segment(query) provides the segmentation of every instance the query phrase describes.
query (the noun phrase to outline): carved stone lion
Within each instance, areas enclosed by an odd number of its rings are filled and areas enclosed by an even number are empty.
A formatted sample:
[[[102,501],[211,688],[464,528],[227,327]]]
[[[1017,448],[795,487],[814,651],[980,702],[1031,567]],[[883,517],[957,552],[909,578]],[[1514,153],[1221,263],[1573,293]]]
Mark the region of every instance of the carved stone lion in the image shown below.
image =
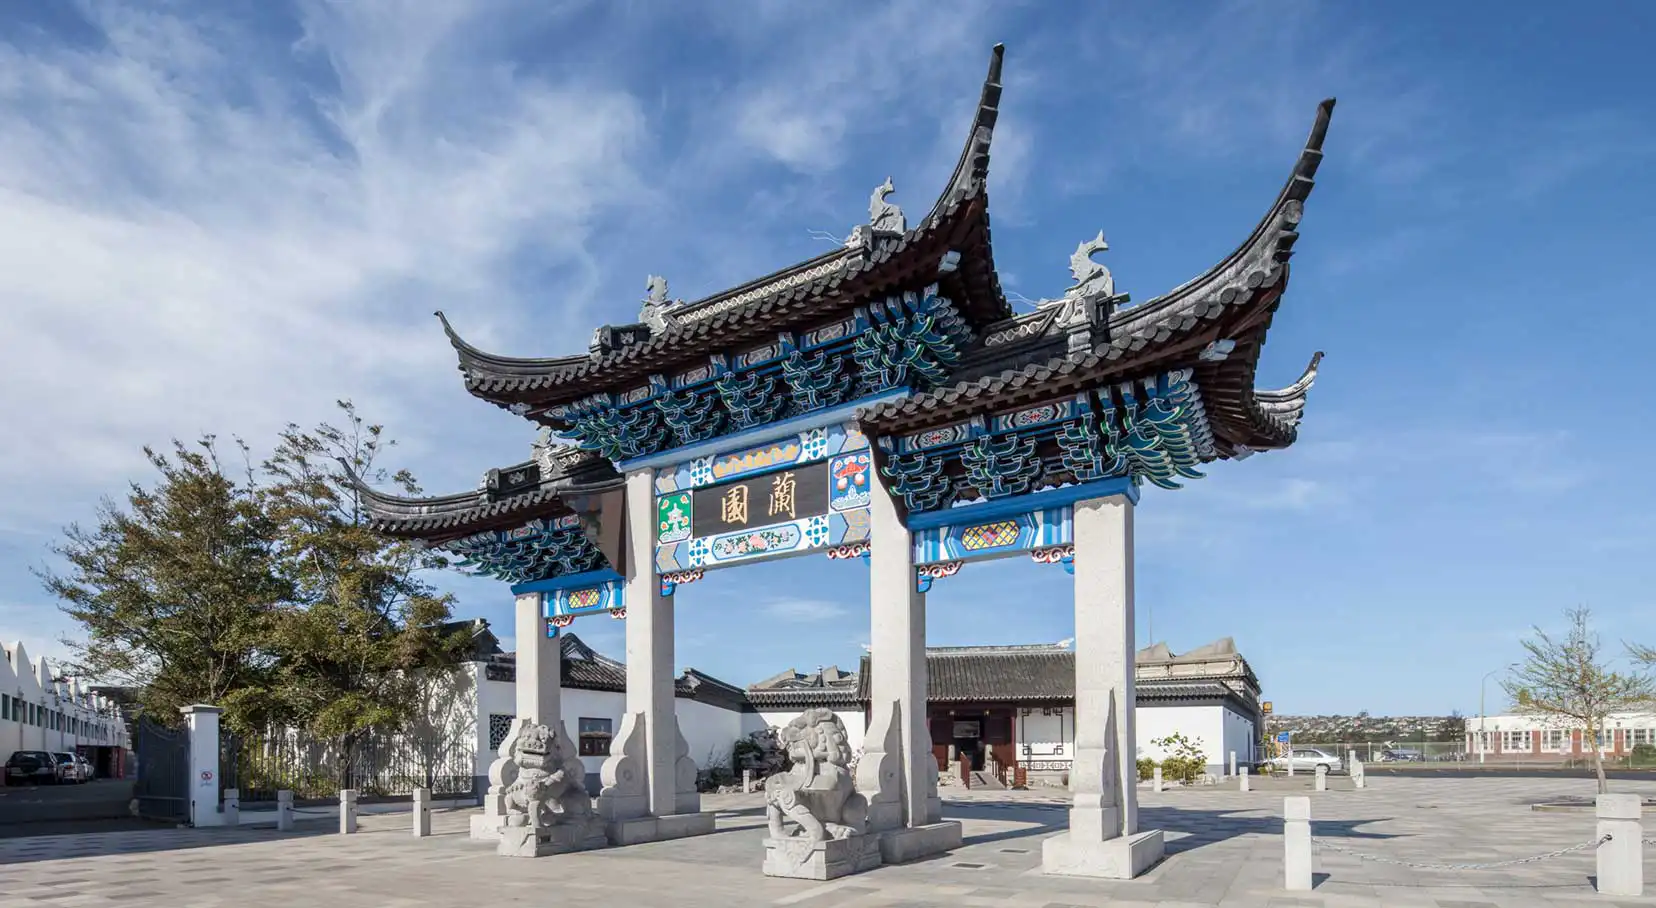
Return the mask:
[[[788,772],[768,777],[765,790],[770,838],[775,839],[791,838],[783,823],[790,821],[798,826],[796,837],[816,842],[862,835],[867,820],[867,800],[853,789],[852,754],[844,725],[831,709],[817,708],[807,711],[780,730],[778,738],[793,764]]]
[[[509,756],[518,769],[516,779],[502,790],[505,809],[504,825],[540,827],[587,821],[593,817],[592,803],[585,787],[585,770],[576,750],[561,731],[542,724],[530,723],[525,725],[513,744]]]

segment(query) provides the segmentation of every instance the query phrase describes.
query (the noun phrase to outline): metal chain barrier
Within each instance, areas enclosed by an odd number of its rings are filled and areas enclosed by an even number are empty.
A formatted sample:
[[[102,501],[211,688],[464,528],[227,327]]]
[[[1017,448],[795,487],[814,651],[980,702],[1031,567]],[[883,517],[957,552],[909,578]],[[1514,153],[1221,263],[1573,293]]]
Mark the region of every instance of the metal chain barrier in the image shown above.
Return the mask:
[[[1448,870],[1452,871],[1479,870],[1489,870],[1538,862],[1598,847],[1614,838],[1607,834],[1593,840],[1542,854],[1517,859],[1486,863],[1439,863],[1398,860],[1356,851],[1319,838],[1311,839],[1317,846],[1355,857],[1361,860],[1423,870]]]

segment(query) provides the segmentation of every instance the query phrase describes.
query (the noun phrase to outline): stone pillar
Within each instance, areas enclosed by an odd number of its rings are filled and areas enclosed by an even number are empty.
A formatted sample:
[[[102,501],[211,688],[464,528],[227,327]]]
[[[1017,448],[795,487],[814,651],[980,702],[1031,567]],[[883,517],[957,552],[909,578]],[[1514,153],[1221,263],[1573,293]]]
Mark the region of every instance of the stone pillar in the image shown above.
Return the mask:
[[[503,789],[516,779],[516,766],[507,757],[525,723],[535,722],[561,729],[561,639],[547,637],[544,613],[544,593],[523,593],[515,599],[514,626],[517,650],[516,655],[514,697],[515,718],[488,771],[489,786],[483,798],[483,813],[470,817],[470,836],[475,839],[498,840],[504,821]]]
[[[278,790],[277,795],[277,831],[288,832],[293,830],[294,818],[294,792],[290,790]]]
[[[654,470],[641,469],[626,474],[625,582],[626,713],[601,771],[603,786],[598,805],[612,843],[622,845],[713,832],[713,814],[699,812],[699,796],[695,790],[696,768],[676,722],[673,598],[663,594],[655,566],[655,507]]]
[[[1310,891],[1313,887],[1313,865],[1310,798],[1302,796],[1284,798],[1284,871],[1285,889],[1289,891]]]
[[[339,793],[339,834],[355,834],[358,830],[358,791],[354,789],[342,789]]]
[[[416,788],[413,793],[412,802],[412,833],[414,837],[427,837],[431,835],[431,811],[432,791],[427,788]]]
[[[875,482],[871,497],[870,589],[872,678],[871,697],[877,722],[882,707],[887,707],[897,728],[898,758],[897,799],[901,813],[900,825],[912,827],[938,822],[942,808],[936,790],[936,770],[927,718],[927,669],[925,659],[925,595],[918,591],[911,535],[899,519],[894,502],[881,482]]]
[[[1598,794],[1596,801],[1597,833],[1599,837],[1610,836],[1611,840],[1600,844],[1596,850],[1597,890],[1600,894],[1637,897],[1643,895],[1643,844],[1641,795],[1623,794]]]
[[[1161,831],[1141,832],[1137,829],[1134,663],[1133,502],[1125,495],[1079,502],[1074,505],[1075,655],[1076,676],[1075,749],[1070,780],[1072,804],[1068,831],[1043,841],[1043,868],[1047,873],[1125,879],[1133,878],[1157,862],[1165,852]]]
[[[1320,792],[1327,791],[1327,786],[1328,771],[1326,766],[1319,764],[1315,769],[1314,790]]]
[[[1234,777],[1237,773],[1237,757],[1235,751],[1229,751],[1228,770],[1228,775]]]
[[[1152,773],[1152,790],[1158,794],[1163,791],[1163,771],[1161,766],[1154,766]]]
[[[547,636],[544,614],[544,593],[526,593],[517,595],[515,605],[516,669],[515,692],[515,710],[517,719],[555,727],[561,724],[561,639]]]
[[[1240,768],[1239,773],[1239,791],[1246,792],[1250,791],[1250,768],[1245,766]]]
[[[221,812],[221,824],[230,827],[236,827],[240,826],[239,811],[239,789],[228,789],[223,792]]]
[[[189,823],[196,827],[219,826],[223,821],[220,806],[219,772],[221,708],[209,705],[196,704],[180,708],[186,719],[188,734],[188,781]]]

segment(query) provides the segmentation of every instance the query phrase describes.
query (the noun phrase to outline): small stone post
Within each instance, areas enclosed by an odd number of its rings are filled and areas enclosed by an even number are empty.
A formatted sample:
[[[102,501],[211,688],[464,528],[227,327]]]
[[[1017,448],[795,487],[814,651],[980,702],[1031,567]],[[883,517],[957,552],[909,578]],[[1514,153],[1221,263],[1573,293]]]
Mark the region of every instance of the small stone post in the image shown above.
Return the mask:
[[[1284,798],[1284,859],[1285,889],[1289,891],[1310,891],[1313,887],[1313,862],[1310,819],[1311,815],[1310,798],[1303,796]]]
[[[226,789],[222,795],[221,810],[222,825],[232,827],[239,827],[239,789]]]
[[[1237,775],[1237,758],[1235,750],[1229,753],[1228,765],[1229,775],[1233,777]]]
[[[293,830],[294,818],[294,810],[293,806],[294,794],[292,790],[278,790],[277,795],[277,830],[283,832],[289,832]]]
[[[1607,835],[1612,838],[1596,848],[1597,890],[1600,894],[1637,897],[1644,894],[1641,799],[1638,794],[1599,794],[1596,801],[1597,835],[1601,838]]]
[[[1152,791],[1159,793],[1163,791],[1163,769],[1159,766],[1153,767],[1152,782]]]
[[[1366,787],[1366,782],[1365,775],[1366,769],[1363,763],[1354,756],[1349,770],[1355,788],[1361,789]]]
[[[1318,765],[1315,769],[1314,791],[1323,792],[1327,790],[1327,784],[1328,770],[1326,766],[1322,765]]]
[[[748,793],[752,791],[752,769],[744,769],[742,776],[742,789],[743,793]]]
[[[358,792],[354,789],[342,789],[339,793],[339,834],[353,834],[358,831],[357,818],[357,804]]]
[[[432,791],[427,788],[416,788],[413,793],[413,828],[412,833],[414,837],[427,837],[431,835],[431,803]]]
[[[1239,773],[1239,791],[1246,792],[1250,791],[1250,769],[1245,766],[1240,768]]]

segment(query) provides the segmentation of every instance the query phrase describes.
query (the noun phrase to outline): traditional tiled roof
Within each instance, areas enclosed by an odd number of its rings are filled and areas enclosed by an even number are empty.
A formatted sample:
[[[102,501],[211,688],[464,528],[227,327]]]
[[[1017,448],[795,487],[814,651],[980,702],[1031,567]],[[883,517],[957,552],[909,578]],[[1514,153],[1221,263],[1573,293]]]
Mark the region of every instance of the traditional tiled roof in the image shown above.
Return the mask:
[[[806,708],[820,706],[853,708],[858,702],[858,675],[831,666],[808,674],[789,669],[773,677],[749,686],[746,691],[747,699],[755,708],[766,709]]]
[[[608,461],[571,445],[541,445],[532,460],[487,471],[477,491],[436,497],[404,497],[376,491],[358,478],[347,463],[340,462],[361,495],[373,529],[386,535],[440,542],[487,530],[520,525],[531,519],[569,513],[566,499],[620,488],[625,483]]]
[[[1075,693],[1075,653],[1067,647],[1055,645],[927,648],[928,700],[935,703],[966,702],[1048,702],[1073,700]],[[1248,669],[1245,675],[1232,672],[1210,677],[1179,677],[1151,672],[1147,678],[1146,651],[1140,651],[1135,686],[1139,700],[1231,698],[1243,704],[1257,696],[1257,683]],[[865,655],[859,675],[858,700],[865,701],[870,698],[871,660]],[[1209,660],[1214,656],[1176,657],[1160,643],[1147,652],[1152,662],[1165,652],[1167,662],[1186,659],[1192,664]],[[1248,695],[1227,684],[1226,680],[1250,681]]]
[[[562,661],[561,683],[565,688],[605,692],[626,692],[626,671],[624,663],[599,653],[574,634],[566,631],[560,634]],[[687,669],[675,682],[675,694],[680,697],[718,702],[722,701],[733,708],[741,708],[743,689],[693,669]],[[516,652],[495,654],[490,660],[491,680],[515,681]]]
[[[989,327],[948,385],[863,409],[858,418],[867,434],[897,434],[957,420],[988,406],[1000,407],[1049,400],[1063,394],[1092,389],[1110,381],[1182,366],[1193,368],[1222,457],[1290,445],[1321,357],[1319,352],[1299,381],[1281,390],[1256,391],[1252,384],[1264,336],[1287,283],[1288,269],[1305,203],[1313,187],[1334,102],[1321,103],[1310,136],[1280,194],[1244,244],[1202,275],[1145,304],[1114,309],[1107,298],[1067,298],[1045,302],[1035,310]]]

